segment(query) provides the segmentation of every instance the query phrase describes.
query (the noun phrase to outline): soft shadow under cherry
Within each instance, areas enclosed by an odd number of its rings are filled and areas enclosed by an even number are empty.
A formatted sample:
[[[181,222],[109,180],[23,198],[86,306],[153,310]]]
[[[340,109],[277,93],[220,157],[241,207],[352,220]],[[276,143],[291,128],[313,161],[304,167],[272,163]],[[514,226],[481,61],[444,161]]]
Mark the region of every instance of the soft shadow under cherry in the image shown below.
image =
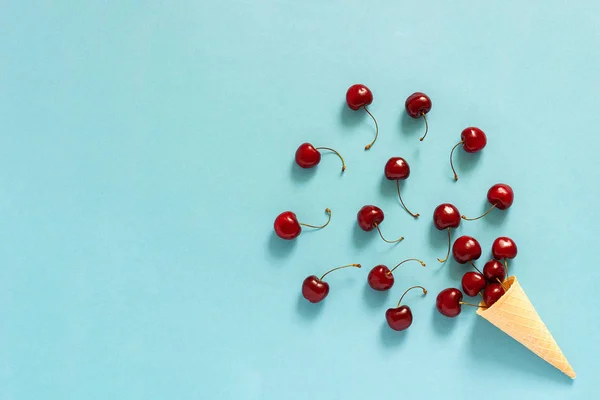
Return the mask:
[[[376,236],[378,239],[378,234],[376,230],[370,231],[368,232],[361,229],[356,221],[353,225],[353,242],[356,247],[361,248],[365,247],[375,240]]]
[[[298,296],[297,304],[296,308],[297,312],[303,319],[308,320],[313,320],[322,313],[326,299],[318,303],[312,303],[307,300],[303,297],[301,293]]]
[[[341,103],[340,118],[341,123],[345,126],[348,127],[356,126],[364,121],[366,114],[362,109],[356,111],[349,108],[345,101]]]
[[[275,231],[271,231],[271,233],[268,244],[269,254],[273,257],[279,259],[285,258],[289,256],[293,252],[295,247],[296,247],[297,239],[291,240],[285,240],[278,237]]]
[[[460,145],[455,151],[453,156],[453,160],[456,171],[459,177],[458,182],[462,178],[466,178],[470,176],[472,171],[476,168],[479,163],[482,156],[482,152],[470,153],[466,152]],[[455,179],[450,169],[449,177],[454,183]]]
[[[303,168],[297,165],[295,161],[292,161],[291,165],[290,174],[293,180],[293,181],[302,183],[308,181],[314,177],[317,171],[318,166],[310,168]]]
[[[416,119],[411,117],[407,114],[405,110],[402,110],[401,115],[399,121],[400,130],[402,134],[410,135],[415,137],[418,142],[418,137],[421,137],[424,131],[424,121],[420,118]]]
[[[372,309],[378,309],[384,306],[388,302],[389,294],[389,290],[383,291],[378,291],[371,288],[368,283],[364,283],[363,298],[368,307]]]
[[[405,342],[411,328],[411,327],[403,331],[396,331],[390,328],[385,319],[385,316],[382,315],[383,319],[380,330],[380,335],[381,341],[384,347],[389,348],[402,346]]]
[[[461,322],[456,320],[460,317],[450,318],[443,315],[433,306],[432,309],[432,320],[433,330],[436,335],[441,336],[447,336],[449,332],[455,329],[457,323]]]

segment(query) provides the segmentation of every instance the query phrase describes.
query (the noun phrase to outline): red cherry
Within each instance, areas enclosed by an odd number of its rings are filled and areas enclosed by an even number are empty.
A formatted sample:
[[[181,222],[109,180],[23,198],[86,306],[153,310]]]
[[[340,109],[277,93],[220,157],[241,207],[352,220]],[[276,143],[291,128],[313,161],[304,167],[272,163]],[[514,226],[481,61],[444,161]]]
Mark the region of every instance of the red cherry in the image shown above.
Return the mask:
[[[514,193],[512,189],[509,185],[505,184],[494,184],[488,191],[487,196],[488,200],[492,205],[485,213],[478,217],[474,218],[468,218],[463,215],[462,218],[466,220],[471,221],[477,220],[484,217],[488,214],[495,208],[502,210],[509,208],[512,204],[514,200]]]
[[[302,291],[303,297],[312,303],[317,303],[321,301],[328,295],[329,291],[329,283],[322,281],[315,275],[311,275],[304,280],[302,286]]]
[[[487,306],[490,307],[496,302],[504,295],[505,291],[502,285],[498,283],[490,283],[485,289],[483,293],[483,299]]]
[[[461,264],[464,264],[480,258],[482,252],[481,247],[479,243],[475,238],[468,236],[460,236],[454,243],[452,249],[453,256],[456,261]]]
[[[412,313],[410,307],[404,305],[400,306],[401,301],[408,291],[413,289],[418,288],[422,289],[424,295],[426,295],[427,291],[424,287],[420,286],[413,286],[404,292],[395,308],[389,308],[386,312],[386,319],[389,326],[394,330],[398,331],[402,331],[408,328],[412,324],[413,318]]]
[[[450,228],[457,228],[460,224],[460,214],[458,210],[454,205],[447,203],[443,203],[436,207],[433,214],[433,218],[434,224],[438,230],[442,230],[446,229],[448,234],[448,248],[446,257],[444,259],[436,258],[441,263],[445,262],[449,256],[451,243],[451,239]]]
[[[469,127],[464,129],[461,133],[461,141],[454,146],[450,154],[450,163],[452,170],[454,174],[454,179],[458,181],[458,176],[453,165],[453,153],[456,148],[462,144],[465,151],[469,153],[473,153],[477,152],[481,150],[486,146],[487,140],[485,133],[481,129],[474,127]]]
[[[458,210],[454,205],[447,203],[443,203],[436,207],[433,216],[434,224],[438,230],[442,230],[450,228],[455,228],[459,227],[461,219],[460,218],[460,214]]]
[[[375,290],[382,291],[388,290],[393,286],[394,282],[394,277],[388,267],[384,265],[377,265],[369,272],[368,277],[368,282],[369,286]]]
[[[278,215],[275,220],[274,224],[274,228],[276,233],[279,237],[283,239],[290,240],[295,238],[300,235],[301,231],[301,227],[299,223],[295,214],[289,210]]]
[[[406,259],[399,263],[391,270],[385,265],[377,265],[369,272],[368,277],[368,282],[369,286],[375,290],[381,291],[385,291],[390,289],[394,285],[394,280],[393,271],[397,268],[404,263],[408,261],[417,261],[424,267],[427,265],[424,262],[418,259],[412,258],[410,259]]]
[[[287,240],[292,240],[301,234],[301,226],[304,226],[317,229],[321,229],[328,225],[331,219],[331,210],[327,207],[324,211],[328,214],[328,219],[326,223],[320,226],[311,225],[298,222],[296,215],[290,211],[286,211],[278,215],[274,222],[274,229],[278,237]]]
[[[405,239],[402,237],[393,241],[390,241],[384,238],[379,227],[379,226],[384,219],[384,214],[382,210],[378,207],[371,205],[366,205],[361,208],[357,215],[358,226],[365,231],[370,231],[374,229],[377,229],[381,238],[385,241],[389,243],[395,243]]]
[[[388,180],[403,180],[407,179],[410,175],[410,169],[409,165],[406,160],[400,157],[391,157],[387,162],[384,169],[384,174]]]
[[[420,141],[423,141],[428,131],[428,127],[427,120],[425,116],[431,109],[432,103],[429,97],[425,94],[421,92],[415,92],[406,99],[405,106],[407,112],[409,116],[416,119],[417,118],[423,117],[426,125],[426,130],[424,135],[420,139]]]
[[[373,100],[373,95],[369,88],[364,85],[360,84],[355,84],[350,87],[347,91],[346,96],[346,101],[350,109],[355,110],[362,108],[366,111],[373,120],[376,128],[375,137],[371,143],[365,146],[365,150],[370,149],[377,139],[378,135],[378,125],[376,120],[367,108],[366,106],[371,104]]]
[[[466,152],[470,153],[474,153],[482,150],[486,146],[487,140],[485,133],[481,129],[474,127],[469,127],[464,129],[461,133],[461,140],[463,143],[463,147]]]
[[[346,101],[349,107],[353,110],[357,110],[361,108],[371,104],[373,100],[373,94],[369,88],[362,84],[354,84],[347,90],[346,97]]]
[[[410,175],[410,169],[409,165],[406,160],[400,157],[393,157],[388,160],[385,166],[384,173],[387,179],[396,181],[397,190],[400,201],[404,209],[413,217],[418,218],[420,214],[416,214],[411,212],[405,205],[402,199],[400,192],[399,180],[403,180],[407,179]]]
[[[342,172],[345,172],[346,166],[343,158],[336,150],[326,147],[319,147],[315,148],[312,144],[308,143],[302,143],[298,148],[295,154],[295,160],[298,165],[303,168],[311,168],[315,166],[320,163],[321,157],[321,153],[317,150],[328,150],[333,152],[341,159],[342,163]]]
[[[489,202],[499,209],[502,210],[508,209],[513,203],[514,199],[514,192],[512,188],[508,185],[499,183],[494,185],[488,190],[487,197]]]
[[[436,307],[439,312],[443,315],[452,318],[458,316],[461,312],[461,304],[463,297],[463,295],[461,291],[455,288],[448,288],[441,291],[438,295],[436,301]]]
[[[329,291],[329,284],[322,279],[329,273],[339,269],[350,267],[354,267],[361,268],[361,264],[350,264],[344,266],[338,267],[331,270],[322,275],[321,278],[318,278],[314,275],[309,276],[303,281],[302,288],[302,294],[305,299],[312,303],[317,303],[321,301],[328,295]]]
[[[505,259],[512,259],[516,257],[517,253],[517,246],[515,242],[511,238],[505,237],[499,237],[493,242],[492,249],[492,253],[494,258],[498,260]]]
[[[484,265],[483,274],[486,279],[489,283],[503,282],[505,278],[505,269],[503,265],[499,261],[495,260],[490,260]]]
[[[371,205],[366,205],[360,209],[357,215],[358,225],[365,231],[371,231],[379,224],[384,220],[384,213],[379,207]]]
[[[485,277],[481,273],[470,271],[465,273],[461,281],[462,285],[463,291],[467,296],[473,297],[477,296],[481,290],[485,288],[487,284]]]
[[[409,306],[404,305],[394,308],[389,308],[385,314],[388,325],[394,330],[398,331],[402,331],[408,328],[412,324],[413,318],[411,310]]]

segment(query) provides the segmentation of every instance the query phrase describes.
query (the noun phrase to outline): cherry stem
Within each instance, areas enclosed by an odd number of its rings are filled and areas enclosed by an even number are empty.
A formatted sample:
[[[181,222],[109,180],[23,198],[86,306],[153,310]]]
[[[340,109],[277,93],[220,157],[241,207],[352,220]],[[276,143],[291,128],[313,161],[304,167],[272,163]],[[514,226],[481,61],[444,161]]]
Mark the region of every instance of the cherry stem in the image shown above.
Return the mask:
[[[400,179],[396,180],[397,184],[397,190],[400,201],[403,207],[412,217],[417,218],[421,215],[418,213],[412,213],[405,205],[402,199],[400,192],[399,180]]]
[[[422,289],[424,295],[428,294],[427,293],[427,289],[421,286],[413,286],[409,288],[402,294],[402,295],[398,303],[396,308],[398,308],[400,305],[403,298],[409,291],[413,289],[418,288]]]
[[[508,266],[506,258],[504,258],[504,262],[505,270],[505,280],[508,280],[509,277],[508,272]]]
[[[451,244],[451,239],[450,228],[447,228],[448,234],[448,248],[446,257],[443,260],[438,258],[437,259],[440,263],[444,263],[449,257],[450,250]]]
[[[365,145],[365,150],[369,150],[373,145],[377,139],[378,135],[378,124],[376,119],[375,118],[367,108],[366,106],[363,106],[364,109],[373,120],[375,124],[376,129],[375,136],[372,142],[366,146]]]
[[[327,213],[328,217],[328,219],[326,223],[320,226],[318,226],[302,223],[298,223],[303,226],[317,229],[321,229],[327,226],[329,223],[331,219],[331,210],[328,208],[326,208],[325,211]]]
[[[421,114],[425,122],[426,128],[425,134],[418,140],[423,141],[426,136],[428,132],[428,123],[424,112],[421,113]]]
[[[345,268],[352,267],[361,268],[361,264],[350,264],[346,265],[334,268],[330,270],[323,274],[319,280],[321,281],[323,280],[325,276],[334,271]]]
[[[470,260],[470,262],[473,267],[476,271],[482,275],[483,275],[481,271],[476,267],[472,260]]]
[[[340,159],[342,163],[342,172],[344,172],[346,168],[346,165],[344,160],[340,153],[333,149],[328,147],[318,147],[315,149],[320,150],[327,150],[332,152],[336,154]]]
[[[414,261],[418,262],[424,267],[427,265],[421,260],[414,258],[410,258],[405,260],[404,260],[399,263],[387,273],[390,274],[397,268],[404,263],[410,261]]]
[[[498,281],[498,282],[502,287],[505,292],[508,290],[504,285],[504,283],[498,278],[495,279]]]
[[[384,238],[382,234],[378,224],[376,222],[374,225],[378,231],[380,236],[382,239],[383,240],[388,243],[397,243],[405,239],[403,238],[405,237],[401,237],[393,241],[388,240]]]
[[[480,219],[484,217],[488,214],[496,207],[496,203],[494,203],[485,213],[478,217],[474,218],[468,218],[464,215],[461,216],[462,219],[469,221],[474,221]]]
[[[472,304],[467,302],[461,302],[463,301],[459,302],[459,304],[463,305],[474,306],[472,307],[488,308],[487,306],[484,306]]]
[[[464,143],[464,141],[462,141],[458,143],[452,148],[450,155],[450,163],[454,176],[455,181],[459,180],[458,179],[458,176],[455,170],[453,163],[453,153],[456,148],[460,145]]]

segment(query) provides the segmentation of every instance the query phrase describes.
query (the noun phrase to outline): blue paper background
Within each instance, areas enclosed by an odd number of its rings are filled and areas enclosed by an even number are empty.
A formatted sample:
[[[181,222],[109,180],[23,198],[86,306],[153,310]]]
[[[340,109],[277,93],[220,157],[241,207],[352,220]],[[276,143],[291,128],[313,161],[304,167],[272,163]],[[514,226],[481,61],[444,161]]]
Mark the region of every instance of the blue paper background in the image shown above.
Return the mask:
[[[410,2],[370,1],[43,1],[3,0],[0,5],[0,399],[308,399],[478,398],[592,399],[599,375],[598,226],[600,52],[599,1]],[[454,202],[464,214],[475,215],[486,208],[486,190],[497,181],[511,184],[516,194],[513,208],[480,221],[463,224],[457,233],[478,237],[487,259],[493,238],[504,234],[516,239],[520,250],[512,268],[579,376],[573,382],[468,309],[455,320],[441,318],[433,308],[437,291],[457,284],[465,268],[451,261],[442,267],[434,260],[445,253],[445,234],[432,228],[431,213],[439,202]],[[284,242],[272,235],[273,218],[284,209],[294,210],[303,221],[319,223],[327,206],[333,209],[332,225],[319,232],[305,232],[294,242]],[[303,278],[349,262],[361,262],[366,268],[330,274],[331,293],[322,305],[307,305],[299,295]],[[405,334],[389,331],[383,315],[407,286],[423,283],[431,292],[424,298],[414,292],[404,301],[413,308],[414,324]],[[375,93],[371,109],[381,124],[380,138],[369,153],[362,149],[373,136],[373,124],[365,113],[349,111],[343,104],[347,87],[360,81]],[[480,155],[456,154],[460,180],[454,184],[447,159],[464,126],[479,126],[488,134],[488,145]],[[407,264],[397,271],[395,287],[387,294],[373,293],[365,286],[368,269],[380,262],[391,266],[405,257],[422,257],[428,268]],[[402,188],[406,203],[423,216],[416,222],[399,207],[393,184],[383,179],[384,162],[395,154],[407,158],[413,172]],[[381,229],[389,236],[404,235],[406,241],[393,247],[356,228],[355,214],[363,204],[378,204],[387,214]],[[326,154],[317,169],[302,172],[293,163],[295,148],[304,141],[340,150],[349,166],[341,177],[337,157]],[[423,123],[405,118],[404,99],[418,89],[433,99],[429,137],[420,144]]]

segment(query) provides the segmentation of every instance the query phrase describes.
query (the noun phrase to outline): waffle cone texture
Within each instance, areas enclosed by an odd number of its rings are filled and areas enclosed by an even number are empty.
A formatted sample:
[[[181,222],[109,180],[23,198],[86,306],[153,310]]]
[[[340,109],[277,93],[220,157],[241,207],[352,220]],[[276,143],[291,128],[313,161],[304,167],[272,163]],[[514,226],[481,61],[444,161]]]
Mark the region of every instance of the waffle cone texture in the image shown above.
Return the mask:
[[[549,331],[541,319],[519,283],[516,277],[512,276],[503,285],[509,288],[500,299],[489,308],[478,308],[476,313],[519,342],[541,358],[558,369],[571,378],[575,378],[576,374]],[[479,304],[485,306],[484,301]]]

